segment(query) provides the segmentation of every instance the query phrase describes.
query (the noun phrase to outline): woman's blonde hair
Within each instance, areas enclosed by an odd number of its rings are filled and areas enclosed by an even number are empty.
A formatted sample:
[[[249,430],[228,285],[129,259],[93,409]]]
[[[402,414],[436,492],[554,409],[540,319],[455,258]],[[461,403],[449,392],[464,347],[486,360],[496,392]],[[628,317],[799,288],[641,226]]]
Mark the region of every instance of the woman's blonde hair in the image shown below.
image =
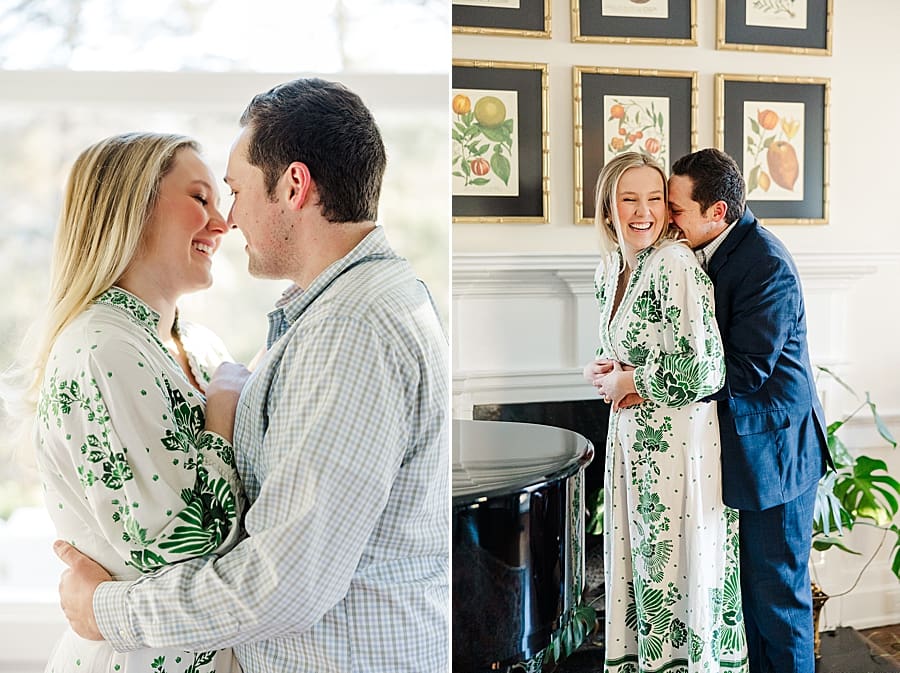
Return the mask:
[[[595,212],[594,223],[598,234],[601,251],[606,255],[620,249],[628,265],[634,268],[636,260],[626,252],[616,205],[616,194],[621,177],[628,170],[633,168],[648,167],[655,169],[660,175],[663,186],[663,198],[667,208],[668,198],[667,178],[662,167],[647,155],[636,152],[626,152],[615,157],[605,164],[598,177],[595,190]],[[677,231],[671,227],[667,216],[659,237],[654,244],[664,239],[674,239]]]
[[[145,226],[157,202],[161,181],[173,167],[177,152],[183,148],[199,151],[197,142],[183,135],[140,132],[116,135],[97,142],[83,151],[75,161],[69,173],[60,221],[54,238],[48,304],[43,318],[32,327],[28,343],[33,344],[31,352],[21,358],[19,371],[14,373],[20,384],[25,416],[33,416],[49,354],[59,334],[99,295],[110,288],[124,273],[139,250]]]

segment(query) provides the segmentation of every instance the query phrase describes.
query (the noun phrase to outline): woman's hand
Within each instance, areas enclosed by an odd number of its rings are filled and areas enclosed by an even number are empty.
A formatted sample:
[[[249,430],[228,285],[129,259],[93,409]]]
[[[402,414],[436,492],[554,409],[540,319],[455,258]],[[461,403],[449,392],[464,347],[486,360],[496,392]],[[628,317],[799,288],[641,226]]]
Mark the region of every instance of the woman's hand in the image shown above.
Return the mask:
[[[607,361],[611,364],[607,373],[597,376],[597,382],[594,384],[599,394],[603,396],[605,401],[613,403],[613,411],[617,411],[622,408],[640,403],[643,399],[638,395],[634,383],[633,366],[622,366],[618,361]]]
[[[231,443],[233,439],[233,433],[236,409],[241,392],[250,375],[250,371],[245,366],[235,363],[223,362],[216,370],[207,388],[206,424],[204,429],[217,433]]]
[[[613,361],[606,358],[598,358],[586,365],[583,370],[583,376],[591,384],[596,387],[604,375],[608,374],[612,369]]]

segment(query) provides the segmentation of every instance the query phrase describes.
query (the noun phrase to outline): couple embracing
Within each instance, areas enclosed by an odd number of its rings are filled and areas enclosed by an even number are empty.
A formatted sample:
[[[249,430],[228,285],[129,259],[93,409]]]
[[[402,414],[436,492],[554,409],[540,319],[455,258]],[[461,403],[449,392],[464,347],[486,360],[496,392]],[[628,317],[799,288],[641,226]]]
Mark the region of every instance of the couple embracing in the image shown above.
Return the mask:
[[[339,84],[311,78],[288,82],[255,97],[243,113],[224,179],[235,198],[229,213],[219,212],[218,183],[190,137],[144,132],[113,136],[84,149],[71,170],[56,238],[49,306],[30,357],[22,359],[18,380],[26,409],[21,418],[33,424],[44,495],[59,536],[55,551],[70,566],[60,582],[61,603],[71,626],[50,656],[47,671],[62,673],[204,673],[447,670],[448,531],[447,341],[429,293],[406,261],[393,252],[376,217],[386,154],[375,120],[358,96]],[[178,315],[178,298],[211,285],[211,257],[233,227],[244,234],[251,275],[292,281],[270,314],[267,346],[253,373],[231,362],[221,340]]]
[[[716,149],[705,149],[678,159],[667,182],[663,169],[641,154],[627,153],[610,160],[601,172],[596,191],[596,220],[603,256],[595,281],[601,316],[597,359],[585,367],[585,376],[612,407],[606,455],[605,484],[606,670],[610,672],[645,670],[788,672],[813,673],[815,665],[808,561],[817,482],[831,461],[808,352],[804,303],[796,266],[783,244],[760,225],[745,203],[745,182],[735,161]]]

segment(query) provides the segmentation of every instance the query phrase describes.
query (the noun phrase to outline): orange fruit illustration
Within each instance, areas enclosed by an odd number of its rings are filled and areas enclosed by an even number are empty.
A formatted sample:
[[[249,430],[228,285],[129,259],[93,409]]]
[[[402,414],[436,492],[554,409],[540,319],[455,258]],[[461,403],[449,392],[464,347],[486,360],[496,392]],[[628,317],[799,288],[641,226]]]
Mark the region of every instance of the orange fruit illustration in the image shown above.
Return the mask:
[[[461,115],[468,113],[471,109],[471,101],[468,96],[461,94],[456,94],[452,100],[452,109],[456,114]]]
[[[469,163],[473,174],[477,176],[485,176],[490,170],[490,163],[485,159],[481,157],[474,159]]]
[[[799,164],[795,149],[788,141],[777,141],[771,144],[767,152],[767,161],[772,180],[777,184],[785,189],[792,190],[799,175]]]
[[[758,111],[758,122],[764,129],[769,130],[774,129],[778,122],[779,118],[778,114],[774,111],[770,109],[766,109],[764,110]]]

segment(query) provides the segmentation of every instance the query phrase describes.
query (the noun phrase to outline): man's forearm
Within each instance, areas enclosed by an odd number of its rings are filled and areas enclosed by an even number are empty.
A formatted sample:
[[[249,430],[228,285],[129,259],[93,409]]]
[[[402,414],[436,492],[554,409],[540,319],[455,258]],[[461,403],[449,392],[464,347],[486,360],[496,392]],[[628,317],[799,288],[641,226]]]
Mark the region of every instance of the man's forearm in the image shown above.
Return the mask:
[[[212,556],[190,560],[132,582],[106,582],[98,586],[94,594],[93,605],[95,618],[102,634],[115,650],[123,652],[149,647],[172,647],[192,651],[212,650],[230,646],[238,642],[239,621],[228,607],[229,598],[216,599],[213,592],[225,592],[225,587],[216,588],[217,579]]]

